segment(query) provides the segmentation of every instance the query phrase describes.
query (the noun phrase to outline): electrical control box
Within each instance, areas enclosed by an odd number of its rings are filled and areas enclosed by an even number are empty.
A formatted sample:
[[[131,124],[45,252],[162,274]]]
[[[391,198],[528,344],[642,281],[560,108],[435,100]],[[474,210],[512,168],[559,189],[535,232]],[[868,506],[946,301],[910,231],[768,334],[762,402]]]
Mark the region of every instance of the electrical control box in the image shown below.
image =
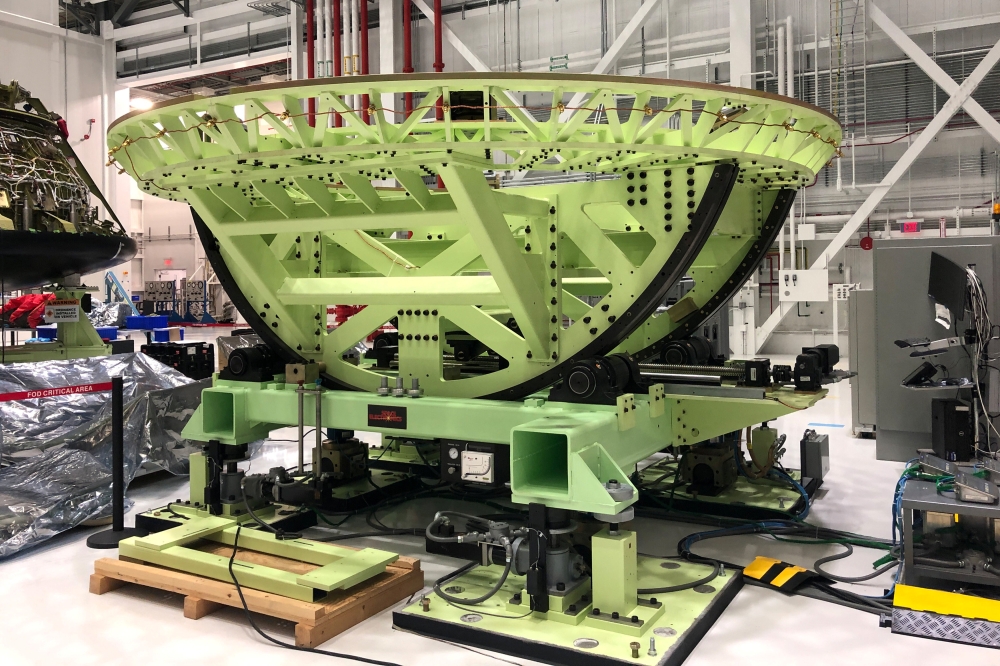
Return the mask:
[[[494,454],[483,452],[466,450],[462,452],[461,459],[461,479],[464,481],[469,481],[489,484],[493,482],[494,476]]]
[[[809,429],[804,432],[800,445],[800,454],[801,474],[803,478],[811,478],[821,482],[830,469],[829,436],[825,434],[819,435],[815,430]]]
[[[779,300],[785,302],[807,301],[812,302],[824,302],[829,300],[828,271],[824,270],[779,270]]]
[[[496,487],[508,483],[510,475],[510,451],[507,445],[451,440],[443,440],[441,444],[440,457],[441,480],[447,483],[464,482]]]

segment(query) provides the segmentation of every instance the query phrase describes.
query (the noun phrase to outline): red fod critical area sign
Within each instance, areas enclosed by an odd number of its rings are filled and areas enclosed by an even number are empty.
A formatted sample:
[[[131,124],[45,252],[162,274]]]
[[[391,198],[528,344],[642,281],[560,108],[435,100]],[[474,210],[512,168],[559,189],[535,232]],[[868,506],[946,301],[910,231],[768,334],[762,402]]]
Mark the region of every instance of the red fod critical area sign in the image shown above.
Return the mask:
[[[0,402],[17,401],[52,397],[77,394],[84,394],[108,391],[112,390],[112,382],[107,382],[95,383],[66,387],[35,389],[20,392],[0,393]]]

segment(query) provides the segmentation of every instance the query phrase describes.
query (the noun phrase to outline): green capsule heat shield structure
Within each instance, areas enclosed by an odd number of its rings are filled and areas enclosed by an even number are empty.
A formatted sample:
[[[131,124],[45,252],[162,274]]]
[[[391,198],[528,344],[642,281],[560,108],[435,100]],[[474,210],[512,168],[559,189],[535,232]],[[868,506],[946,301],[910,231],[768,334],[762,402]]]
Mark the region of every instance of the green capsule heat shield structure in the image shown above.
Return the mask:
[[[741,89],[654,79],[599,76],[463,73],[328,79],[244,88],[218,98],[186,98],[121,118],[109,131],[110,156],[149,194],[189,203],[212,264],[246,321],[289,361],[323,361],[326,386],[376,392],[386,374],[417,380],[427,396],[518,399],[553,384],[566,362],[618,350],[648,358],[668,340],[686,335],[727,300],[759,262],[787,215],[795,190],[811,182],[834,153],[842,135],[838,123],[823,111],[788,99]],[[353,361],[344,355],[388,323],[398,329],[398,350],[384,367]],[[664,315],[652,316],[669,288],[686,274],[695,278],[697,287]],[[553,177],[522,187],[495,187],[499,171],[553,172]],[[327,329],[327,309],[336,305],[365,306],[336,329]],[[403,92],[414,92],[416,107],[406,114],[401,100]]]

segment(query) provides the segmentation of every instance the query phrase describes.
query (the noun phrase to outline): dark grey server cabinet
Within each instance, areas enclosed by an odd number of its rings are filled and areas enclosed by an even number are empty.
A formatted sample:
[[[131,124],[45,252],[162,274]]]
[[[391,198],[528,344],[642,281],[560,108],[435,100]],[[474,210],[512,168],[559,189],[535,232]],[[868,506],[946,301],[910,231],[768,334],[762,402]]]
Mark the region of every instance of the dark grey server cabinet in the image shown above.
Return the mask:
[[[926,294],[931,253],[936,252],[961,265],[973,264],[985,287],[991,319],[998,322],[997,298],[998,290],[996,265],[1000,265],[1000,237],[972,237],[875,240],[873,251],[875,318],[876,416],[876,457],[882,460],[906,461],[916,456],[916,448],[931,448],[931,399],[955,397],[957,389],[917,390],[903,388],[901,381],[921,363],[921,359],[911,358],[909,349],[900,349],[894,343],[896,339],[925,337],[935,339],[951,336],[952,332],[935,323],[933,303]],[[964,348],[954,348],[932,359],[931,363],[944,365],[953,377],[970,376],[970,362]],[[959,334],[970,324],[967,315],[958,324]]]
[[[875,297],[872,289],[850,291],[848,302],[849,308],[849,341],[848,345],[849,357],[849,370],[857,374],[850,379],[852,403],[852,427],[854,436],[870,436],[876,432],[876,374]]]

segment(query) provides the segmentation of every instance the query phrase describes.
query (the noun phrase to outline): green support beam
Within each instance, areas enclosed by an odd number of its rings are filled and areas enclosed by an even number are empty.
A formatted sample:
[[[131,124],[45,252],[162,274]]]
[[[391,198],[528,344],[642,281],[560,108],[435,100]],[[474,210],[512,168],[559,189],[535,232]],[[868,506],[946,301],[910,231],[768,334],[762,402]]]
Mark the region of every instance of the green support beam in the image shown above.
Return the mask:
[[[551,402],[538,395],[524,401],[464,400],[431,397],[413,398],[380,397],[369,393],[324,390],[321,427],[378,432],[396,437],[469,440],[510,445],[512,498],[519,503],[539,502],[554,507],[608,514],[621,512],[635,500],[615,501],[603,487],[610,479],[626,480],[635,464],[670,445],[686,446],[809,407],[825,395],[825,391],[809,394],[786,389],[758,390],[756,397],[738,398],[663,394],[659,384],[648,395],[634,395],[627,416],[620,405],[597,405]],[[240,444],[266,437],[271,430],[298,424],[296,385],[282,383],[283,377],[268,383],[229,382],[220,380],[203,392],[202,402],[183,431],[184,437],[197,441],[217,440],[225,444]],[[314,408],[305,409],[305,426],[315,426]]]

